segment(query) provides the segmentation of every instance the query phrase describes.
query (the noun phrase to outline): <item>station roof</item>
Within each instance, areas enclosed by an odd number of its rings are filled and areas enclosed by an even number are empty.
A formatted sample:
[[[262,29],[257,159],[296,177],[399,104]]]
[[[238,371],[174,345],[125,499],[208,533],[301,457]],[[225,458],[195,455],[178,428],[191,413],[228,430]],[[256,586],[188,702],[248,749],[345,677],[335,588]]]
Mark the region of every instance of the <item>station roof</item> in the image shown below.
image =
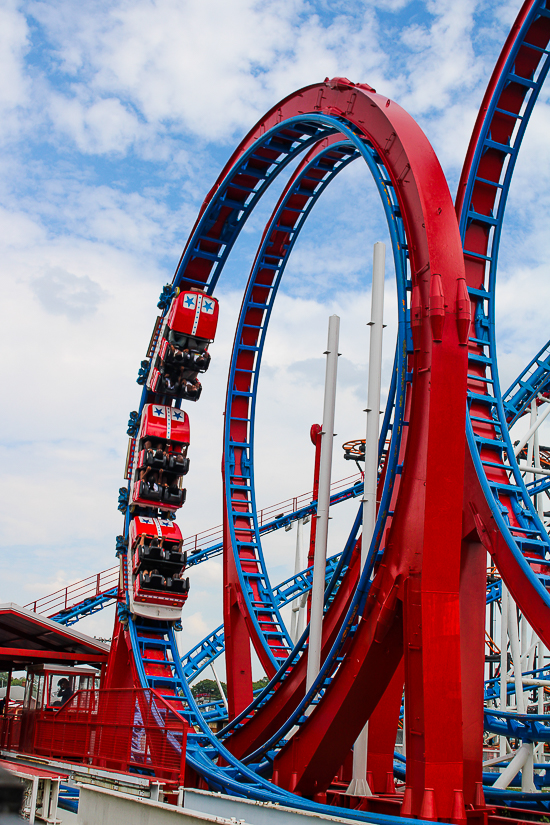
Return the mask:
[[[67,665],[76,664],[94,664],[98,666],[107,660],[109,645],[33,612],[14,603],[0,604],[0,669],[20,668],[27,665],[47,662]]]

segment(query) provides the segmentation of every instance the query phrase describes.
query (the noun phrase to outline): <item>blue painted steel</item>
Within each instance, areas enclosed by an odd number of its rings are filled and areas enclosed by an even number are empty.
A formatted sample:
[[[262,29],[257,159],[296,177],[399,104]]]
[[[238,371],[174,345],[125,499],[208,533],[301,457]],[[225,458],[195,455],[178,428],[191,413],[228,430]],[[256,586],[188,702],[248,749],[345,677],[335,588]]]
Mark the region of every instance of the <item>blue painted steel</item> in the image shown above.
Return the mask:
[[[189,684],[194,680],[213,662],[225,651],[224,627],[223,623],[194,647],[181,657],[183,672]],[[279,607],[283,606],[309,591],[312,586],[312,568],[310,567],[291,577],[275,587],[273,591],[274,597]],[[326,575],[328,580],[337,569],[341,554],[337,554],[327,559]]]
[[[86,616],[91,615],[102,610],[110,604],[117,598],[118,588],[113,588],[96,596],[85,600],[69,609],[61,611],[57,614],[50,617],[53,620],[63,625],[70,626]]]
[[[498,735],[529,742],[550,742],[550,715],[521,714],[506,712],[491,708],[486,708],[484,712],[485,719],[484,726],[486,730]]]
[[[205,779],[212,790],[262,801],[269,801],[306,811],[342,817],[363,822],[364,812],[338,808],[313,802],[277,787],[235,758],[213,734],[205,721],[184,677],[179,659],[174,630],[165,623],[155,622],[141,624],[131,621],[128,626],[133,650],[136,655],[135,663],[142,685],[165,690],[169,687],[179,692],[178,696],[169,695],[169,699],[173,704],[181,703],[181,711],[191,726],[187,736],[186,764]],[[147,650],[152,647],[164,652],[166,663],[172,671],[172,678],[147,677],[143,663],[147,658]],[[369,821],[376,825],[417,825],[417,820],[369,813]],[[150,638],[151,630],[158,635],[157,641]],[[224,767],[218,765],[223,759]]]
[[[354,609],[348,614],[345,635],[349,634],[358,610],[362,605],[368,589],[368,579],[378,548],[383,524],[388,513],[389,498],[395,474],[397,452],[401,433],[406,374],[405,364],[406,350],[405,316],[407,303],[407,256],[404,230],[396,196],[384,170],[383,162],[368,143],[341,118],[322,115],[308,115],[307,117],[290,119],[266,133],[239,161],[236,170],[231,170],[203,214],[186,249],[173,284],[183,287],[193,285],[193,281],[185,278],[185,267],[193,257],[204,257],[199,243],[208,231],[227,192],[231,179],[258,149],[275,139],[279,130],[287,129],[291,124],[295,133],[301,132],[301,138],[295,140],[287,151],[285,163],[309,145],[338,130],[366,160],[378,186],[387,216],[394,254],[401,314],[399,320],[399,343],[395,368],[396,411],[394,415],[392,446],[383,498],[368,561],[354,601]],[[181,695],[185,714],[191,724],[199,727],[201,734],[191,734],[188,743],[188,761],[206,780],[211,788],[261,799],[282,800],[287,804],[313,810],[335,813],[337,809],[317,805],[280,791],[233,758],[214,738],[196,706],[180,665],[172,629],[157,623],[147,622],[147,634],[140,637],[140,625],[131,621],[129,627],[135,661],[140,680],[144,686],[165,687],[171,682],[170,695]],[[258,196],[285,164],[281,161],[267,172],[245,206],[238,203],[234,217],[220,246],[221,251],[213,258],[210,251],[206,257],[215,265],[208,278],[207,290],[212,291],[232,245]],[[148,649],[155,646],[166,653],[166,663],[173,675],[172,679],[147,676],[144,666]],[[221,755],[228,767],[219,767],[216,762]],[[163,635],[156,643],[151,641],[151,629],[155,635]],[[391,817],[383,817],[385,821],[397,821]],[[147,393],[143,393],[142,404],[147,400]]]
[[[548,813],[550,810],[550,793],[529,793],[496,789],[490,786],[484,785],[483,789],[486,802],[491,805],[497,805],[522,809],[540,811]],[[546,786],[548,786],[547,780]]]
[[[224,443],[226,501],[232,546],[237,570],[248,613],[255,628],[256,638],[277,669],[287,659],[292,645],[273,598],[263,555],[256,512],[254,481],[254,431],[256,398],[263,348],[273,305],[287,262],[301,230],[317,199],[339,171],[360,154],[366,160],[379,189],[392,239],[400,300],[405,297],[406,265],[404,232],[393,188],[383,173],[381,159],[364,141],[356,139],[353,143],[337,143],[313,158],[289,188],[265,230],[263,242],[258,252],[247,287],[237,327],[229,374]],[[251,386],[246,394],[251,399],[246,422],[248,437],[237,444],[231,440],[232,402],[244,393],[237,388],[238,358],[244,352],[250,350],[245,334],[249,309],[261,310],[261,317],[254,326],[258,336],[253,348],[256,355],[251,373]],[[296,194],[309,199],[300,212],[299,222],[291,227],[285,226],[286,242],[276,258],[269,252],[273,233],[282,225],[284,212],[289,210],[289,201]],[[405,367],[405,300],[403,300],[398,351],[396,371],[400,378],[400,401],[404,395]],[[266,304],[258,305],[254,299],[254,288],[262,285],[261,274],[266,267],[275,272]],[[391,467],[387,475],[387,487],[394,482],[402,409],[401,404],[396,415],[396,437],[392,442]],[[244,517],[249,518],[250,530],[245,540],[238,537],[234,521]],[[250,564],[250,551],[255,553],[254,573],[249,577],[241,562],[241,548]],[[243,475],[235,476],[235,449],[240,451],[247,471]],[[247,501],[238,500],[240,507],[247,506],[247,510],[233,510],[233,494],[246,489]],[[312,180],[311,173],[317,171],[316,186],[313,190],[303,188],[304,179]],[[327,169],[327,157],[340,153],[342,160]],[[390,398],[388,405],[389,410],[383,434],[385,438],[393,405]],[[375,542],[381,538],[377,533]]]
[[[483,790],[486,802],[493,805],[544,811],[550,810],[550,793],[524,793],[516,791],[495,789],[490,783],[494,782],[500,776],[498,772],[483,771]],[[394,776],[404,782],[406,774],[406,760],[400,753],[394,753]],[[548,775],[548,763],[535,764],[535,768],[544,770],[543,775],[535,774],[535,786],[540,787],[548,787],[549,782]],[[519,787],[521,774],[509,784],[514,788]]]
[[[509,428],[525,413],[531,402],[539,393],[547,391],[550,385],[550,341],[548,341],[537,354],[503,395],[502,399]]]
[[[485,702],[500,698],[500,676],[485,681]],[[523,677],[530,677],[534,679],[539,679],[550,680],[550,665],[521,673]],[[507,685],[507,695],[515,694],[515,684],[513,681]],[[537,686],[526,686],[525,691],[537,690]]]
[[[261,535],[268,534],[291,524],[316,512],[317,501],[313,500],[311,503],[297,510],[280,517],[267,522],[259,527],[259,531]],[[188,561],[188,567],[198,564],[219,555],[223,552],[223,542],[219,542],[209,547],[191,554]],[[350,499],[355,498],[362,494],[363,488],[362,482],[358,481],[357,483],[345,489],[334,494],[330,498],[330,506],[334,505]]]
[[[550,487],[550,478],[547,477],[541,480],[526,484],[526,488],[530,496],[533,497],[543,492],[547,491]]]
[[[490,238],[486,256],[482,256],[488,270],[488,290],[469,289],[470,297],[476,303],[474,335],[469,339],[485,351],[483,355],[471,353],[469,357],[471,365],[482,363],[486,368],[486,390],[482,393],[468,392],[468,412],[473,400],[483,403],[490,410],[498,436],[494,439],[481,438],[474,433],[470,414],[467,418],[467,439],[481,485],[492,510],[497,526],[531,586],[546,605],[550,608],[550,596],[535,574],[526,558],[544,559],[550,548],[550,540],[535,510],[518,468],[508,432],[507,414],[503,404],[498,375],[495,330],[495,292],[498,254],[506,202],[519,149],[531,114],[550,67],[549,52],[527,43],[526,36],[537,17],[548,16],[544,1],[535,2],[523,25],[518,32],[508,59],[486,111],[483,126],[467,181],[463,208],[459,217],[460,230],[463,240],[468,224],[474,222],[485,228]],[[507,157],[498,186],[500,193],[495,214],[485,215],[476,212],[472,199],[475,183],[482,180],[478,175],[480,160],[487,149],[496,149]],[[516,82],[525,86],[527,95],[520,114],[504,113],[515,119],[517,126],[508,145],[496,144],[491,135],[491,125],[495,113],[499,113],[498,104],[501,93],[507,84]],[[514,68],[518,53],[522,47],[536,50],[540,55],[539,67],[532,80],[526,81],[515,74]],[[492,482],[486,477],[485,466],[500,466],[506,461],[512,468],[512,479],[506,484]],[[502,502],[502,496],[510,497],[511,510],[518,521],[521,538],[511,532],[509,512]],[[483,461],[479,453],[483,446],[494,450],[494,462]],[[478,254],[464,249],[465,258],[480,258]]]

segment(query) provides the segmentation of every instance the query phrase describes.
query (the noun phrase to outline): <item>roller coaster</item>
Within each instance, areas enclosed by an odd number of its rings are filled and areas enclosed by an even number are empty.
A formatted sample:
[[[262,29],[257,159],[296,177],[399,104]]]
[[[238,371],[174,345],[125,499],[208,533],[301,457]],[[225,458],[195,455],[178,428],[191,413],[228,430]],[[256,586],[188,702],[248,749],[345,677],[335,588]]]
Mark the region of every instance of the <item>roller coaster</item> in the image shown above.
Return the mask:
[[[237,147],[205,199],[170,285],[163,288],[149,350],[137,377],[143,388],[139,409],[130,414],[128,459],[118,507],[124,516],[124,532],[117,539],[118,570],[98,577],[91,595],[79,589],[61,605],[48,597],[34,607],[67,624],[116,600],[116,619],[104,689],[144,687],[169,706],[187,725],[185,785],[315,812],[380,823],[417,818],[457,823],[486,822],[502,805],[544,811],[550,804],[544,746],[550,739],[550,721],[544,697],[550,671],[544,652],[550,647],[550,542],[543,505],[550,478],[536,434],[536,419],[545,416],[550,386],[550,345],[545,345],[505,394],[501,391],[497,365],[495,311],[498,254],[508,194],[523,137],[550,65],[550,5],[547,0],[527,0],[514,23],[489,82],[468,149],[454,205],[436,154],[418,124],[396,103],[365,84],[338,77],[297,90],[267,112]],[[259,518],[255,491],[254,429],[262,356],[275,299],[294,245],[317,200],[338,174],[354,161],[365,162],[379,194],[391,242],[398,301],[397,343],[389,393],[379,435],[378,509],[372,538],[361,547],[361,507],[340,553],[327,560],[320,672],[311,685],[306,679],[309,627],[296,639],[283,622],[281,606],[306,597],[312,586],[312,566],[274,588],[262,550],[262,534],[316,515],[316,493],[266,521]],[[182,481],[193,453],[190,425],[210,360],[219,310],[214,291],[244,225],[272,182],[295,159],[296,165],[265,227],[244,294],[229,366],[223,444],[224,528],[205,549],[188,552],[174,516],[186,499]],[[181,658],[176,641],[182,607],[192,591],[192,566],[222,554],[224,623]],[[192,681],[225,652],[229,703],[198,704],[191,689]],[[352,748],[368,721],[367,796],[349,793]],[[354,476],[334,492],[332,504],[363,495],[361,479]],[[269,680],[266,687],[252,693],[251,644]],[[509,430],[529,413],[532,421],[524,443],[513,444]],[[403,730],[401,751],[395,741]]]

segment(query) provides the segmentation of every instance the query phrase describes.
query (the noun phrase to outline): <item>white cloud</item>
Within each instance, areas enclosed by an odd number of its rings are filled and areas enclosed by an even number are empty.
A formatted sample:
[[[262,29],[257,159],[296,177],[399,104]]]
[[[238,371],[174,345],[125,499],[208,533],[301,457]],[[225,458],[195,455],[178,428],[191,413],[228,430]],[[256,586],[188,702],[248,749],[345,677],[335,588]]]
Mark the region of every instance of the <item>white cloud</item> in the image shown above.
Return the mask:
[[[102,98],[88,104],[76,97],[68,97],[52,94],[50,101],[50,116],[59,131],[74,140],[79,150],[86,153],[98,154],[109,153],[123,154],[136,138],[139,130],[139,123],[134,113],[125,108],[118,98]]]
[[[16,0],[7,0],[0,9],[0,112],[1,134],[5,137],[17,135],[18,129],[18,122],[16,114],[16,110],[26,102],[29,91],[30,82],[25,72],[24,59],[29,47],[28,27],[24,14],[18,9]]]

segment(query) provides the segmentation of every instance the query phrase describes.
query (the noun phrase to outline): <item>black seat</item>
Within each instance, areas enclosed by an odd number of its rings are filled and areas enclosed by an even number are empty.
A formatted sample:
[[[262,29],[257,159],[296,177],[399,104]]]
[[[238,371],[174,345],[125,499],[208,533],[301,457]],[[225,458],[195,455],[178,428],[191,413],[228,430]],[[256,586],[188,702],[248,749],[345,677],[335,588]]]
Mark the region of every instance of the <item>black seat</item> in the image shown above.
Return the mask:
[[[146,480],[140,482],[140,486],[139,493],[140,497],[146,499],[153,501],[160,501],[162,497],[162,490],[160,487],[155,491],[150,484]]]
[[[178,382],[170,382],[171,385],[167,384],[166,376],[162,375],[160,383],[160,391],[165,394],[170,395],[176,395],[178,392]]]
[[[184,579],[178,578],[168,578],[166,582],[167,587],[166,589],[170,590],[175,593],[182,594],[186,594],[189,592],[190,586],[189,578]]]
[[[172,453],[169,457],[169,470],[177,475],[183,475],[187,474],[189,470],[190,462],[189,458],[185,457],[180,453]]]
[[[144,454],[143,466],[148,466],[157,469],[165,469],[167,464],[167,456],[162,450],[153,450],[147,449]]]
[[[168,504],[175,506],[179,506],[183,505],[186,499],[186,489],[181,490],[178,488],[173,486],[171,487],[165,487],[163,493],[162,500]]]
[[[193,350],[200,353],[204,353],[208,344],[208,340],[190,336],[188,338],[188,347]]]
[[[188,389],[180,390],[178,394],[181,398],[196,401],[198,400],[201,394],[202,390],[202,385],[198,384],[199,385]]]
[[[143,588],[153,590],[165,590],[167,586],[166,581],[163,576],[158,573],[149,573],[145,571],[140,572],[140,583]]]
[[[168,335],[168,341],[175,346],[182,350],[189,347],[189,341],[195,340],[184,333],[180,333],[170,329]]]
[[[141,545],[139,549],[138,557],[140,561],[144,561],[145,562],[155,560],[161,560],[163,557],[163,551],[160,546],[144,545],[146,546]]]
[[[179,348],[174,345],[174,347],[167,350],[165,358],[166,365],[174,365],[178,367],[192,365],[194,360],[193,355],[188,349],[184,350]]]
[[[185,569],[187,562],[187,552],[183,553],[177,551],[173,551],[168,549],[163,549],[162,554],[162,559],[165,561],[175,565],[179,565],[181,573]]]
[[[196,370],[202,373],[206,372],[210,364],[211,357],[208,352],[204,352],[196,357],[194,363]]]

